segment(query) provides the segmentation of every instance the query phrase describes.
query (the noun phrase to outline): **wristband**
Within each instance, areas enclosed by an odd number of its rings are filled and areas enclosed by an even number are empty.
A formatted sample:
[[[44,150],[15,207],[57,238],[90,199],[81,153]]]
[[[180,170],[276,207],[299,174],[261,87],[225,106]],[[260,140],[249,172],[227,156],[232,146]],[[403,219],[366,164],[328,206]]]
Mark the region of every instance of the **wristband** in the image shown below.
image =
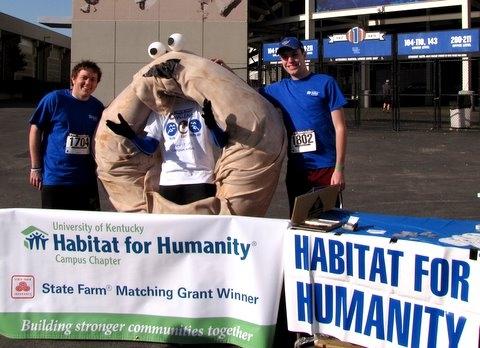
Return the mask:
[[[35,168],[31,168],[30,171],[33,172],[41,172],[42,170],[42,168],[40,167],[33,167]]]
[[[345,167],[344,165],[336,164],[335,166],[335,170],[338,171],[343,172]]]

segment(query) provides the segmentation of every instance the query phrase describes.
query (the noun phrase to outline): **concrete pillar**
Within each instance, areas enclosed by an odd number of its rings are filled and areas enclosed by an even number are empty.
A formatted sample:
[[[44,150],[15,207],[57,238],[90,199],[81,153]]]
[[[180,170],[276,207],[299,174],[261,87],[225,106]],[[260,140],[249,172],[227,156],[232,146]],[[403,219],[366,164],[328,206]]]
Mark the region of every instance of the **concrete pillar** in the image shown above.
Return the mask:
[[[470,91],[471,85],[471,64],[467,57],[462,59],[462,91]],[[471,0],[462,0],[461,10],[462,18],[462,29],[470,29],[471,25]]]
[[[363,108],[369,108],[370,106],[370,97],[371,99],[370,92],[370,66],[369,62],[362,62],[361,61],[360,66],[361,91],[363,91],[363,99],[362,104],[361,104]]]
[[[315,1],[313,0],[305,0],[305,40],[315,39],[315,21],[312,19],[312,15],[315,11]],[[314,65],[311,65],[307,62],[309,70],[313,72],[313,69]]]
[[[313,0],[305,0],[305,39],[307,40],[316,38],[315,37],[315,23],[313,19],[312,20],[312,15],[315,11],[315,1]]]

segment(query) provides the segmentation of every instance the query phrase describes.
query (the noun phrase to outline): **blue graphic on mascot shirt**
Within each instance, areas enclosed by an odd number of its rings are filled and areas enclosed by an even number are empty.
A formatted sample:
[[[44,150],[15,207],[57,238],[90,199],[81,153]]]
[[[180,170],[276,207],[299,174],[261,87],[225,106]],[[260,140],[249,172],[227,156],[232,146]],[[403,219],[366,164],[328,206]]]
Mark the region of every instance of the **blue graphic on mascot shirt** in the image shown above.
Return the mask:
[[[187,131],[187,121],[183,120],[184,121],[180,121],[180,126],[173,122],[168,122],[165,127],[167,135],[171,137],[175,136],[179,130],[184,135]],[[188,129],[191,133],[196,134],[200,132],[202,128],[201,120],[197,119],[192,119],[188,121]]]
[[[190,132],[195,133],[197,133],[201,131],[202,125],[200,121],[201,120],[195,119],[191,119],[189,123],[189,128]]]
[[[177,132],[178,128],[177,124],[173,122],[168,122],[166,126],[166,133],[170,136],[174,136]]]

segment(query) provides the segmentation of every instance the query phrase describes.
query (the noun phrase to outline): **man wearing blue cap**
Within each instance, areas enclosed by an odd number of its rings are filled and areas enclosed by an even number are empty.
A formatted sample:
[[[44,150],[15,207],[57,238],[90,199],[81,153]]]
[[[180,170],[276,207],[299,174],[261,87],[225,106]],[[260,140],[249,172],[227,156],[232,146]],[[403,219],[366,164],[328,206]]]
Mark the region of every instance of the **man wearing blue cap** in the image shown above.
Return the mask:
[[[302,43],[294,37],[287,37],[282,39],[277,52],[281,59],[281,64],[290,77],[260,89],[259,92],[275,105],[281,109],[289,140],[286,182],[290,211],[292,213],[295,197],[308,192],[313,188],[331,185],[339,185],[342,190],[345,186],[344,169],[346,146],[346,126],[343,106],[347,103],[336,81],[330,76],[323,74],[311,73],[306,66],[306,54]]]
[[[346,101],[337,83],[332,77],[323,74],[311,73],[306,66],[306,54],[302,43],[294,37],[287,37],[282,39],[277,52],[281,59],[281,64],[290,77],[259,89],[260,93],[281,110],[289,141],[286,183],[291,215],[296,197],[306,193],[313,188],[331,185],[339,185],[342,190],[345,184],[344,169],[346,146],[346,127],[343,109]],[[296,335],[288,332],[285,308],[283,288],[278,316],[276,333],[274,339],[274,346],[280,346],[291,347],[295,343]]]

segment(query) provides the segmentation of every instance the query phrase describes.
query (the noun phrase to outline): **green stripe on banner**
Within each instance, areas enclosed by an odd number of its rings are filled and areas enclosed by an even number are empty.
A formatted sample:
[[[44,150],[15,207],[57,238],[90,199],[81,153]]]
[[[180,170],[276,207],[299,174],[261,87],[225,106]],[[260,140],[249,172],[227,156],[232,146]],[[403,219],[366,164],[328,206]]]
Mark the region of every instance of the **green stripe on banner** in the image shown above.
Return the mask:
[[[271,345],[275,328],[275,325],[262,326],[231,318],[181,318],[126,314],[56,313],[0,313],[0,334],[10,338],[23,339],[61,339],[84,340],[121,340],[192,344],[197,343],[225,343],[234,344],[244,348],[267,347]]]

